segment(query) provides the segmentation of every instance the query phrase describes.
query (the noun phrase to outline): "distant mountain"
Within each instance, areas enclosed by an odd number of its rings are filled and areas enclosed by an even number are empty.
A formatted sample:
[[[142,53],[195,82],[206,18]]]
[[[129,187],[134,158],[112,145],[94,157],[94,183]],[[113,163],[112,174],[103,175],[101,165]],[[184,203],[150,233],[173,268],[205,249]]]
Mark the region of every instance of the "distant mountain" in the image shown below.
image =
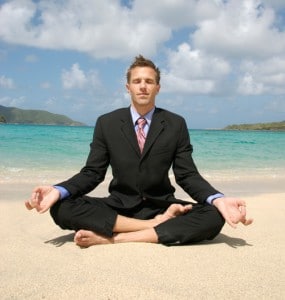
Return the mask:
[[[51,112],[40,110],[26,110],[13,107],[7,107],[0,105],[0,123],[17,124],[31,124],[52,125],[56,125],[79,126],[84,126],[85,124],[73,120],[64,115],[49,113]]]
[[[226,130],[279,130],[277,131],[283,130],[281,131],[285,130],[285,121],[280,122],[262,123],[251,124],[229,125],[224,128]]]

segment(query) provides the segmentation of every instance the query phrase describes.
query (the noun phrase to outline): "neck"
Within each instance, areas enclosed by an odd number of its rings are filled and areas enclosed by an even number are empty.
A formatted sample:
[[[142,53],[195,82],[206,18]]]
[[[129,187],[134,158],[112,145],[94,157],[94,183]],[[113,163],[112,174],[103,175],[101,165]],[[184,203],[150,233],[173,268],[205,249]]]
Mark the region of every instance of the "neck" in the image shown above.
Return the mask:
[[[140,115],[143,116],[145,115],[153,109],[154,108],[153,104],[152,106],[135,106],[132,104],[133,109]]]

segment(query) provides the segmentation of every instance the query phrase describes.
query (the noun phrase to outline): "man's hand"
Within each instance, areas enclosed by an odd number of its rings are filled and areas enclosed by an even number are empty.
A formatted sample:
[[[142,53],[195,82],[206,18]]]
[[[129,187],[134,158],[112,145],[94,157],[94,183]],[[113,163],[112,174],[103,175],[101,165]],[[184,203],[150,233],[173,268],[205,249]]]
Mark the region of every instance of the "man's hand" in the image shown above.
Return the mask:
[[[53,204],[59,200],[60,196],[60,195],[59,191],[55,188],[51,186],[39,186],[34,189],[31,196],[30,200],[25,201],[25,205],[28,210],[31,210],[35,208],[39,213],[43,213],[47,211]]]
[[[241,199],[225,197],[220,197],[222,198],[218,198],[213,201],[213,205],[217,208],[222,215],[226,221],[231,227],[236,228],[237,224],[240,222],[244,224],[245,225],[250,225],[253,221],[253,219],[247,219],[246,216],[246,205],[245,201],[241,200]]]

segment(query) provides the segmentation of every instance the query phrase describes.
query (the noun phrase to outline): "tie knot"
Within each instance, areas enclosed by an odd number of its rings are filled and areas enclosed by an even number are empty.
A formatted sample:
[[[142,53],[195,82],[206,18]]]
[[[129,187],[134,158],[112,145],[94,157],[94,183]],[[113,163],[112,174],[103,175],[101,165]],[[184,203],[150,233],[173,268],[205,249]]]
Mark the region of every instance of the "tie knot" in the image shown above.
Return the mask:
[[[144,128],[144,127],[146,123],[146,119],[141,117],[141,119],[140,117],[137,121],[138,126],[140,129]]]

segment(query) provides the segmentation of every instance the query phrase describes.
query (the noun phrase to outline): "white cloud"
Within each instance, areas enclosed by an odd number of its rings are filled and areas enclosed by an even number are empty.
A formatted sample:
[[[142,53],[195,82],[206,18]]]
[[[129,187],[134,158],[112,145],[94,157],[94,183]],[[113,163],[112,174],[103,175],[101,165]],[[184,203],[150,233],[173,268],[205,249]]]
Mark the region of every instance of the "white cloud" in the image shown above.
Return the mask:
[[[254,58],[258,57],[262,58],[274,55],[285,53],[285,32],[281,32],[275,25],[276,18],[274,10],[269,7],[262,5],[262,1],[254,0],[243,0],[241,1],[233,0],[223,3],[220,11],[220,15],[216,18],[206,20],[199,23],[199,29],[194,33],[193,38],[195,46],[210,53],[217,53],[226,57],[245,58]]]
[[[86,76],[82,70],[80,68],[78,64],[73,64],[70,70],[70,71],[63,70],[61,78],[62,78],[62,82],[64,89],[70,89],[77,88],[82,89],[87,84],[87,80]]]
[[[57,100],[55,97],[52,97],[48,98],[45,102],[45,106],[49,108],[49,107],[53,107],[56,106],[58,101]]]
[[[252,75],[248,73],[246,73],[240,80],[239,87],[238,85],[238,90],[241,94],[250,95],[257,95],[262,94],[265,90],[265,89],[262,83],[260,83],[256,82]]]
[[[2,75],[1,77],[0,75],[0,87],[3,88],[11,89],[15,87],[15,85],[13,79],[9,78],[5,77],[7,76]]]
[[[199,21],[210,18],[213,18],[217,16],[219,8],[215,1],[209,0],[198,1],[192,0],[162,0],[158,1],[150,0],[135,0],[133,6],[133,12],[136,18],[150,18],[157,21],[165,26],[173,29],[178,28],[185,26],[191,26],[195,25],[197,21]]]
[[[62,71],[61,79],[62,79],[63,88],[66,89],[82,89],[87,87],[92,88],[96,88],[100,86],[100,82],[96,71],[92,70],[90,70],[86,73],[80,68],[79,64],[76,63],[71,66],[71,68],[69,71],[65,70]]]
[[[162,85],[162,91],[175,92],[198,93],[205,94],[217,92],[218,83],[232,70],[228,62],[221,58],[208,55],[198,50],[192,50],[189,44],[185,43],[180,45],[176,51],[170,51],[168,57],[168,70],[163,74]]]
[[[125,7],[120,6],[119,1],[105,0],[93,0],[77,1],[73,0],[65,1],[40,1],[36,3],[28,0],[13,0],[6,3],[1,7],[0,14],[0,38],[7,42],[52,49],[66,49],[75,50],[91,54],[96,57],[109,57],[113,58],[126,57],[143,52],[146,55],[153,55],[157,51],[157,47],[163,42],[170,38],[171,32],[169,28],[159,23],[155,19],[140,17]]]
[[[256,95],[265,93],[280,94],[285,94],[285,58],[274,57],[269,59],[261,61],[262,62],[244,61],[241,65],[241,76],[239,81],[238,92],[242,94],[252,95]]]
[[[246,57],[258,56],[263,57],[273,54],[279,54],[285,51],[285,33],[277,29],[275,12],[271,7],[282,7],[283,1],[239,0],[224,1],[220,0],[205,0],[201,1],[191,0],[135,0],[131,2],[131,8],[121,5],[119,0],[91,0],[79,1],[75,0],[55,1],[12,0],[3,4],[0,9],[0,39],[12,43],[51,49],[66,49],[80,51],[98,58],[126,58],[142,53],[147,56],[153,56],[158,52],[161,45],[170,39],[175,29],[188,28],[190,32],[196,30],[192,36],[195,48],[225,56]]]
[[[16,98],[12,98],[12,97],[5,96],[5,97],[0,98],[0,104],[5,106],[12,107],[20,107],[26,100],[24,96],[20,96]]]
[[[208,94],[214,91],[215,85],[214,87],[214,82],[210,80],[187,80],[183,78],[175,77],[175,75],[171,74],[166,74],[162,84],[162,92],[177,92],[181,93],[198,94]]]

